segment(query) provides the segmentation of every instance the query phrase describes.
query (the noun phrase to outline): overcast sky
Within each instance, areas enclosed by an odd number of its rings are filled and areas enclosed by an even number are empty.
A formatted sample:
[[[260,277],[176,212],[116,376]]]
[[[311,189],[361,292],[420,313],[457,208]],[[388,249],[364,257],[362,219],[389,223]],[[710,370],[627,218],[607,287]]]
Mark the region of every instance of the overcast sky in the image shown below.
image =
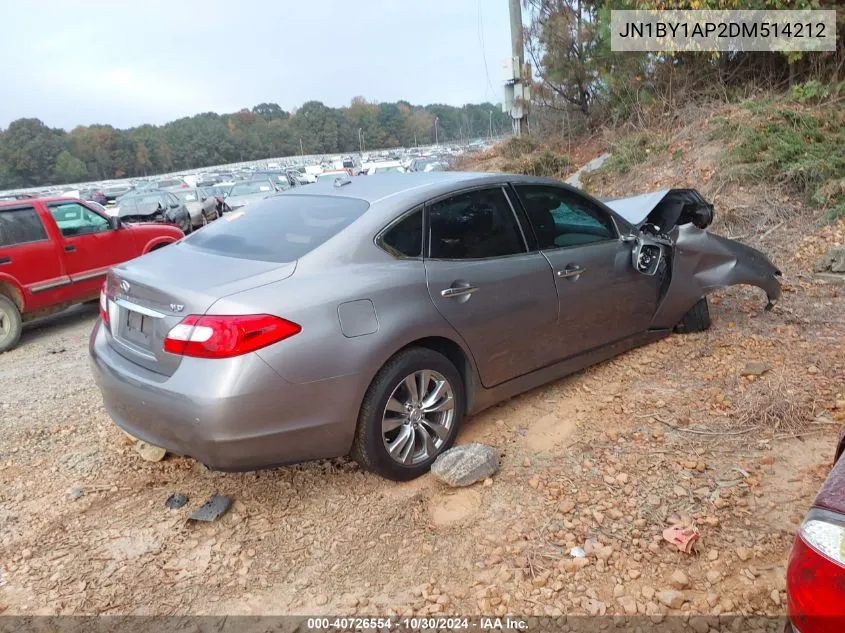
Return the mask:
[[[345,105],[357,94],[376,101],[407,100],[414,104],[442,103],[453,104],[501,100],[500,64],[509,54],[508,3],[504,0],[245,0],[128,0],[124,2],[98,0],[2,0],[4,29],[0,42],[0,128],[21,117],[38,117],[50,126],[70,129],[79,124],[106,123],[123,128],[149,122],[157,124],[202,112],[231,112],[263,102],[276,102],[288,111],[308,100],[318,100],[334,107]]]

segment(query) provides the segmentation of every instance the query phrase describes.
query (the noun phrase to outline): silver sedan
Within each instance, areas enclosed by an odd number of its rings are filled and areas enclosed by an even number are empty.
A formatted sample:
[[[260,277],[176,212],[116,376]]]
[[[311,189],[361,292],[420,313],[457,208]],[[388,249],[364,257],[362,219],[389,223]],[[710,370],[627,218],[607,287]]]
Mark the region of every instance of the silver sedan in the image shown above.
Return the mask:
[[[114,268],[101,295],[101,316],[89,340],[93,371],[113,421],[132,435],[220,470],[246,470],[318,458],[351,455],[364,466],[390,479],[406,480],[426,472],[436,457],[452,444],[464,418],[494,403],[679,330],[696,331],[709,327],[707,293],[738,282],[764,288],[771,305],[780,295],[779,272],[760,251],[707,232],[714,210],[695,190],[676,189],[605,203],[554,180],[499,174],[436,172],[341,179],[279,194],[235,211],[176,244]],[[191,277],[171,272],[191,270]]]

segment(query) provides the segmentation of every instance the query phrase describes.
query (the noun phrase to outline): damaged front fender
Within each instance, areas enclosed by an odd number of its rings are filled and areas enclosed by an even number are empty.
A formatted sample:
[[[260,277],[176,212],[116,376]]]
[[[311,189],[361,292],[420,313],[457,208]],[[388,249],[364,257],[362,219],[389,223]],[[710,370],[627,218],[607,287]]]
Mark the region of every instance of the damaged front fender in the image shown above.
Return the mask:
[[[781,285],[778,279],[781,273],[762,252],[736,241],[709,233],[690,224],[686,224],[678,227],[672,251],[672,264],[671,281],[652,322],[652,328],[659,329],[674,328],[698,300],[715,290],[734,285],[745,284],[757,286],[765,291],[768,299],[766,309],[770,309],[781,295]]]

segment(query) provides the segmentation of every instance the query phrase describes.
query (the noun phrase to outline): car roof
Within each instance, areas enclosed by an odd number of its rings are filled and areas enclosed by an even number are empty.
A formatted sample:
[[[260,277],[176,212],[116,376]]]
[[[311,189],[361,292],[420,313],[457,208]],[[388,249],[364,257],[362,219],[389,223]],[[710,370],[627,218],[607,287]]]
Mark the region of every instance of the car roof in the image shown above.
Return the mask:
[[[0,200],[0,207],[15,206],[30,206],[35,202],[39,202],[45,204],[57,202],[81,202],[81,199],[67,196],[51,196],[47,197],[41,197],[12,200]]]

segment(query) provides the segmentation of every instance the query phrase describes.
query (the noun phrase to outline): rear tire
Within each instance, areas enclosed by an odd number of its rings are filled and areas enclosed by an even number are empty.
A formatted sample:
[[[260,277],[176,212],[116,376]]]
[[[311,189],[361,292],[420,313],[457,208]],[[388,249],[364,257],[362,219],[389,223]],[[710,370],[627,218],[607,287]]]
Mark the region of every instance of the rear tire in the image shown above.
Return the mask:
[[[22,328],[21,314],[14,302],[4,295],[0,295],[0,353],[8,351],[15,347],[19,341]]]
[[[438,455],[452,446],[461,423],[465,406],[465,392],[463,382],[458,371],[446,357],[430,349],[415,347],[402,351],[389,360],[378,372],[367,390],[360,411],[351,456],[364,468],[393,481],[408,481],[426,473]],[[403,404],[406,399],[396,394],[404,394],[406,380],[413,380],[416,386],[426,382],[425,376],[431,381],[424,385],[418,401],[420,407],[397,414],[395,408],[387,410],[388,402]],[[399,441],[402,433],[410,434],[410,459],[404,462],[398,457],[391,456],[388,445]],[[408,420],[385,433],[385,424],[391,425],[387,418],[397,419],[404,416]],[[427,405],[426,394],[432,398]]]
[[[683,333],[687,333],[700,332],[709,329],[711,322],[707,297],[702,297],[684,316],[681,321],[676,327],[676,331]]]

